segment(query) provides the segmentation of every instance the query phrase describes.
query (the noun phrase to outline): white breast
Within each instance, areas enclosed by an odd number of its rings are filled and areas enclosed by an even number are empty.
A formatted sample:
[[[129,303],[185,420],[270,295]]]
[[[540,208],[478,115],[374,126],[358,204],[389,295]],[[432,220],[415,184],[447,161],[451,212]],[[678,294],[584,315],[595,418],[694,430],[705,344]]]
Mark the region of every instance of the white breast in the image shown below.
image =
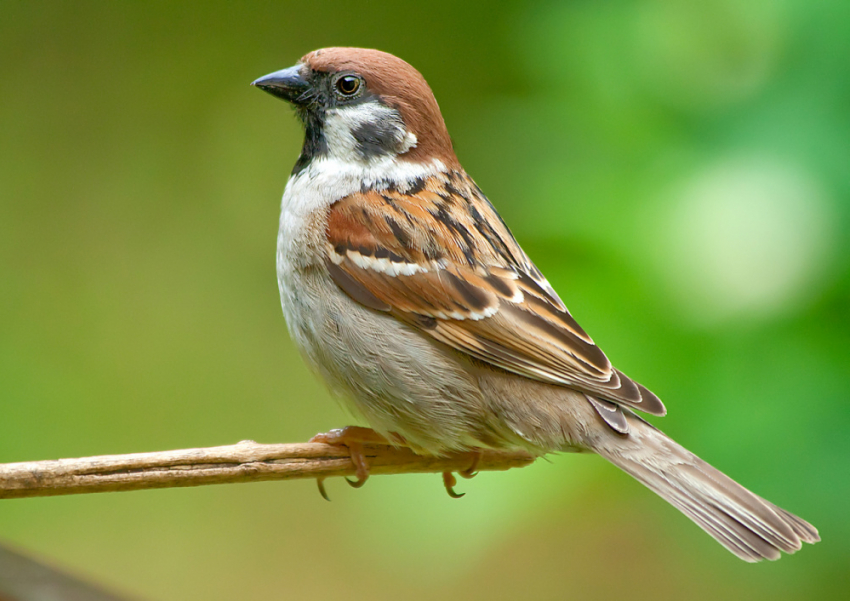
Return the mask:
[[[308,288],[304,283],[308,271],[324,270],[327,216],[330,206],[339,199],[366,189],[384,189],[392,184],[399,185],[446,171],[445,165],[437,160],[422,165],[390,158],[365,163],[361,161],[343,161],[333,158],[315,159],[303,170],[290,178],[283,195],[277,246],[277,273],[283,311],[291,330],[301,322],[309,322],[310,307],[322,302],[322,298],[309,298]]]
[[[474,446],[473,425],[480,422],[483,400],[473,377],[452,354],[392,317],[368,309],[352,300],[339,289],[327,273],[324,263],[326,221],[329,207],[339,199],[363,189],[381,189],[393,184],[398,185],[445,170],[441,162],[420,165],[391,161],[379,168],[323,158],[291,178],[284,193],[278,241],[277,268],[283,311],[293,340],[313,367],[333,389],[352,402],[356,411],[364,416],[372,427],[383,433],[398,432],[415,448],[423,452],[437,453]]]

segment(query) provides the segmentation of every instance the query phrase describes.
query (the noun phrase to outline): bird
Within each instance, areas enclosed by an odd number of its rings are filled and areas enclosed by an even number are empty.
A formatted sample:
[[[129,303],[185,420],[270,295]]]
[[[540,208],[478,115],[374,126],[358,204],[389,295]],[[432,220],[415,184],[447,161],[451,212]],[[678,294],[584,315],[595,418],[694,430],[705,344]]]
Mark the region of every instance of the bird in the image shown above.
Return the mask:
[[[756,495],[666,436],[640,415],[664,416],[666,408],[657,395],[619,371],[570,313],[553,287],[522,249],[493,205],[461,166],[436,99],[424,77],[403,59],[375,49],[332,47],[309,52],[293,66],[259,78],[252,85],[291,104],[304,128],[304,144],[283,192],[275,263],[282,307],[291,338],[313,370],[371,427],[350,427],[321,434],[312,439],[349,447],[360,487],[369,475],[362,444],[372,442],[404,445],[416,453],[430,456],[469,451],[473,463],[461,476],[474,476],[475,453],[485,448],[526,450],[536,456],[569,451],[594,452],[629,474],[677,508],[733,554],[748,562],[773,560],[820,540],[817,529],[801,518]],[[453,475],[444,473],[445,486],[454,497]]]

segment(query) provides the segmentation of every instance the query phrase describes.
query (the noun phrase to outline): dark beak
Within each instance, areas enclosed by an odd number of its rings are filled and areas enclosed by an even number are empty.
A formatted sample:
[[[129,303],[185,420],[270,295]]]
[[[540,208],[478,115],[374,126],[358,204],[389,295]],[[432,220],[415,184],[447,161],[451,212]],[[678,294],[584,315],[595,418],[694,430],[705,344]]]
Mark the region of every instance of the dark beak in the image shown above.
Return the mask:
[[[254,81],[251,85],[255,86],[272,95],[295,104],[300,104],[302,99],[307,96],[306,92],[310,89],[310,85],[301,75],[303,65],[297,65],[292,67],[275,72],[262,77]]]

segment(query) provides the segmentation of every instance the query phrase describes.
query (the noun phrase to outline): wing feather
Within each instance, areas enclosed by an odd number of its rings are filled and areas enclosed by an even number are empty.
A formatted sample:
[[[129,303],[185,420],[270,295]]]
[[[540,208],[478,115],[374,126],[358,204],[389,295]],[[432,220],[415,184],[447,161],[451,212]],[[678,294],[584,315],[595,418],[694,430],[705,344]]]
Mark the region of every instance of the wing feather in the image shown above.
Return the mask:
[[[527,377],[580,390],[596,398],[592,404],[613,429],[622,428],[622,413],[611,402],[663,416],[665,408],[656,396],[615,369],[606,356],[574,319],[548,282],[526,256],[487,199],[462,171],[434,176],[411,185],[355,194],[336,202],[329,212],[326,244],[328,272],[339,287],[354,300],[375,310],[386,312],[439,341],[484,362]]]

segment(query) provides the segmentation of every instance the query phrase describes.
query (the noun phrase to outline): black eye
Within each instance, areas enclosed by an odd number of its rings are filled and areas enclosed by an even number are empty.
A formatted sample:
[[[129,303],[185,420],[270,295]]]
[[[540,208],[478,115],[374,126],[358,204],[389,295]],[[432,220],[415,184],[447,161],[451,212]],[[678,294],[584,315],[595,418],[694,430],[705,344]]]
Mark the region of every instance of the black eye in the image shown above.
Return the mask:
[[[339,93],[345,96],[352,96],[357,93],[361,85],[361,79],[352,75],[347,75],[339,78],[336,82],[336,87]]]

